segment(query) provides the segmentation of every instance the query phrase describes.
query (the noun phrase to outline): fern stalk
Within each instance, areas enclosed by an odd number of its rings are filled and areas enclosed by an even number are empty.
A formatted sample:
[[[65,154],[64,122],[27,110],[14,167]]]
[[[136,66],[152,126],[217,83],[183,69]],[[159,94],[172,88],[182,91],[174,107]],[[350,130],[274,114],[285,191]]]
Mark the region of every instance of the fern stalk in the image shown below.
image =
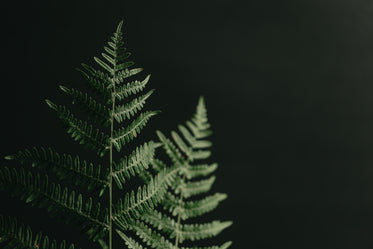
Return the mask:
[[[181,215],[181,211],[183,199],[182,191],[180,191],[180,197],[179,204],[178,208],[179,210],[177,218],[176,232],[175,243],[175,249],[178,249],[179,237],[180,231]],[[185,181],[185,174],[183,174],[181,184],[183,185]],[[189,159],[188,162],[189,164]]]
[[[115,73],[112,80],[113,84],[112,93],[113,93],[112,102],[111,120],[110,141],[109,153],[110,159],[109,166],[110,170],[109,187],[109,249],[112,249],[112,221],[113,217],[112,212],[112,205],[113,201],[112,196],[113,185],[112,187],[113,171],[113,134],[114,122],[115,102],[115,94],[116,96],[115,87]]]

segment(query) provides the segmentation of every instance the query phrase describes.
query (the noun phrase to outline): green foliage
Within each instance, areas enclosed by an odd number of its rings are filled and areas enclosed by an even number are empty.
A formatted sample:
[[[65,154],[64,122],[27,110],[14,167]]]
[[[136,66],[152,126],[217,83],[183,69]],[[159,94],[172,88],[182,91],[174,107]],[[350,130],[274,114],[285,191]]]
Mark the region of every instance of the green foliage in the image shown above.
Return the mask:
[[[145,210],[144,214],[138,217],[143,221],[138,220],[128,226],[142,242],[151,248],[162,249],[166,248],[173,249],[178,248],[178,244],[187,241],[195,241],[213,237],[232,224],[232,222],[226,222],[214,221],[206,223],[186,223],[189,219],[201,216],[215,209],[222,200],[226,199],[227,195],[220,193],[211,194],[203,197],[198,196],[209,192],[215,180],[215,176],[209,176],[218,168],[216,163],[208,164],[197,162],[206,159],[212,154],[209,149],[212,145],[211,141],[206,140],[212,133],[207,118],[207,114],[203,98],[201,97],[197,106],[196,112],[192,119],[186,122],[187,129],[183,124],[178,126],[181,135],[174,131],[171,131],[172,141],[159,131],[157,133],[165,152],[172,163],[171,167],[166,166],[163,162],[157,159],[153,160],[152,167],[156,172],[161,172],[165,170],[175,170],[179,173],[176,178],[169,188],[160,203],[163,211],[155,209]],[[135,239],[117,231],[129,248],[143,248]],[[213,246],[207,248],[228,248],[231,242],[227,242],[220,246]],[[143,178],[146,182],[149,177],[147,176]],[[191,196],[195,199],[190,200]]]
[[[50,242],[49,236],[43,236],[42,232],[37,233],[34,237],[30,227],[23,224],[19,224],[15,218],[8,217],[6,218],[0,215],[0,235],[1,233],[0,242],[5,244],[4,249],[74,249],[74,243],[67,247],[65,241],[60,242],[58,245],[55,239]]]
[[[207,159],[211,153],[207,149],[213,144],[204,139],[211,134],[202,98],[194,117],[183,126],[179,126],[181,137],[176,131],[171,133],[174,143],[158,132],[159,142],[150,141],[135,147],[131,153],[123,153],[123,149],[138,136],[148,122],[158,111],[143,111],[144,106],[154,90],[142,93],[149,81],[150,75],[140,80],[133,78],[142,72],[142,68],[131,68],[135,63],[127,59],[132,55],[124,48],[123,38],[121,21],[100,57],[93,57],[99,68],[84,64],[78,70],[85,80],[89,92],[65,86],[59,87],[72,101],[79,108],[75,109],[46,100],[47,105],[56,112],[57,116],[73,140],[95,153],[96,160],[105,160],[100,157],[108,156],[105,164],[95,164],[83,159],[79,152],[74,155],[67,153],[60,153],[49,147],[42,147],[22,150],[4,158],[15,161],[23,167],[0,167],[0,190],[9,191],[11,195],[33,206],[44,209],[53,217],[65,223],[72,223],[85,233],[92,242],[97,242],[103,249],[113,249],[113,230],[124,240],[128,248],[178,248],[178,244],[186,240],[194,241],[215,236],[232,223],[214,221],[204,224],[183,224],[179,221],[199,216],[213,210],[227,195],[218,193],[194,201],[186,199],[209,191],[215,179],[211,174],[216,170],[217,164],[203,164],[191,165],[194,161]],[[0,216],[0,241],[6,248],[25,249],[74,249],[74,245],[67,246],[65,240],[58,244],[55,240],[51,241],[40,232],[33,236],[30,227],[19,223],[13,218]],[[173,163],[170,167],[155,157],[157,148],[163,146]],[[131,190],[127,182],[136,177],[143,182]],[[113,191],[115,186],[124,192],[119,199],[114,200]],[[207,247],[212,249],[229,247],[230,241],[221,246]],[[130,237],[134,234],[139,237],[138,241]],[[161,207],[170,213],[158,211]],[[75,184],[73,191],[69,184]],[[79,111],[87,114],[82,116]],[[171,242],[174,237],[175,243]]]
[[[61,180],[65,179],[80,186],[85,186],[89,190],[100,190],[100,197],[104,192],[104,190],[108,187],[109,183],[108,176],[109,178],[109,169],[102,169],[101,165],[95,165],[79,159],[79,155],[74,157],[68,154],[63,154],[61,155],[50,148],[46,149],[42,147],[38,149],[34,147],[32,150],[28,150],[20,151],[16,154],[11,156],[7,156],[6,159],[11,160],[16,160],[22,164],[26,165],[30,165],[33,167],[37,167],[44,170],[49,170]]]

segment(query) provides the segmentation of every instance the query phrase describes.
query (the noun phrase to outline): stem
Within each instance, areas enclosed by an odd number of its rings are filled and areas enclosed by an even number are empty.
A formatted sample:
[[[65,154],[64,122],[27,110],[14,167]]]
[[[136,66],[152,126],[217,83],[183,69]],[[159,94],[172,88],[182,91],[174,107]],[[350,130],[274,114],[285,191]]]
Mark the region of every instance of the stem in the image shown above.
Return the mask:
[[[178,249],[179,239],[180,226],[181,216],[181,206],[183,199],[182,190],[180,193],[180,197],[178,209],[179,209],[177,221],[176,230],[175,245],[175,249]],[[182,182],[183,185],[185,179],[185,175],[183,175]]]
[[[113,131],[114,121],[115,101],[115,76],[114,74],[112,80],[113,84],[112,107],[111,118],[110,145],[109,150],[110,148],[110,162],[109,166],[110,170],[109,187],[109,249],[112,249],[112,221],[113,217],[112,210],[112,200],[113,200],[112,196],[113,184],[112,186],[113,174],[113,166],[112,168],[113,162]]]

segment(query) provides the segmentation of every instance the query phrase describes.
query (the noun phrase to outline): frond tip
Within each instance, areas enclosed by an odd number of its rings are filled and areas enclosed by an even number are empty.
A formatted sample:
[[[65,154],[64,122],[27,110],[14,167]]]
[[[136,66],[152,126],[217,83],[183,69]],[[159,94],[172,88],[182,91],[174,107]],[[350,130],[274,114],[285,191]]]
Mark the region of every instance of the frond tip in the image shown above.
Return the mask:
[[[171,131],[171,135],[172,139],[167,138],[162,132],[157,131],[158,137],[163,146],[165,152],[172,163],[172,167],[178,168],[179,172],[170,188],[160,203],[165,212],[161,212],[156,210],[150,210],[140,217],[143,222],[138,222],[131,228],[144,242],[154,248],[170,248],[192,249],[185,247],[178,247],[178,243],[182,243],[187,240],[192,241],[200,240],[217,236],[220,232],[231,225],[231,221],[222,222],[216,221],[205,223],[184,224],[185,220],[201,216],[211,211],[217,207],[222,200],[226,199],[226,194],[217,193],[197,199],[197,195],[205,194],[210,190],[215,180],[215,176],[211,174],[216,170],[218,165],[215,163],[192,164],[197,161],[207,159],[211,154],[209,149],[213,144],[209,141],[205,139],[212,134],[208,121],[206,108],[203,97],[200,97],[195,113],[192,118],[183,125],[178,126],[180,134],[175,131]],[[154,160],[152,166],[155,171],[168,168],[160,160]],[[232,242],[227,242],[220,246],[203,247],[203,249],[225,249],[229,247]],[[175,239],[175,246],[167,242],[162,235],[166,235],[167,239]],[[202,249],[202,247],[193,247],[193,249]],[[163,234],[152,231],[156,229]],[[165,243],[159,244],[158,242],[163,240]]]

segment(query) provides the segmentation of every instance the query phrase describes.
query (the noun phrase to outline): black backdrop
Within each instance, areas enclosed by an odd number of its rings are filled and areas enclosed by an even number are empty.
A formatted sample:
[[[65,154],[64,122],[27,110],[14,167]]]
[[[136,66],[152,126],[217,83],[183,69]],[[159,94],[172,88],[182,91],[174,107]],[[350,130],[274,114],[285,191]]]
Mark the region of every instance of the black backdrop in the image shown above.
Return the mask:
[[[81,81],[80,75],[73,69],[83,62],[92,62],[92,55],[98,55],[121,18],[125,21],[126,44],[137,64],[152,74],[150,86],[157,90],[149,104],[164,111],[149,124],[147,134],[154,138],[154,129],[169,130],[191,116],[200,94],[205,96],[214,133],[213,159],[220,163],[214,190],[229,193],[229,199],[210,215],[211,219],[233,220],[235,224],[220,235],[218,241],[233,240],[233,248],[347,248],[373,248],[373,97],[373,1],[354,0],[214,1],[50,1],[15,1],[2,10],[6,13],[2,31],[3,46],[1,56],[3,62],[1,90],[2,157],[32,146],[48,145],[63,151],[79,148],[68,138],[51,111],[42,101],[47,97],[57,101],[65,101],[58,89],[58,84],[73,86]],[[75,230],[49,219],[43,212],[31,208],[1,193],[1,214],[16,214],[31,224],[35,232],[41,228],[53,237],[80,240]],[[84,239],[79,245],[88,249],[87,243]],[[2,159],[2,165],[12,164]]]

